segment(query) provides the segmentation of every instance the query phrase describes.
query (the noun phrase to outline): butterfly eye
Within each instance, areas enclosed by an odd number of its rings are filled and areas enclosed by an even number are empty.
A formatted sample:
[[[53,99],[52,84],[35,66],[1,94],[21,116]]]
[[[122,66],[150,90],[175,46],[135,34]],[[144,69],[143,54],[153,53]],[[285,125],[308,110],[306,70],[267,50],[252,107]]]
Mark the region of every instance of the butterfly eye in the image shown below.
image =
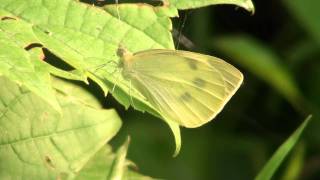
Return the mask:
[[[117,51],[117,53],[118,57],[119,57],[124,60],[125,60],[125,61],[129,59],[133,56],[129,51],[124,48],[120,46]]]
[[[118,47],[117,54],[119,57],[123,57],[125,55],[126,51],[125,49],[120,47],[119,49]]]

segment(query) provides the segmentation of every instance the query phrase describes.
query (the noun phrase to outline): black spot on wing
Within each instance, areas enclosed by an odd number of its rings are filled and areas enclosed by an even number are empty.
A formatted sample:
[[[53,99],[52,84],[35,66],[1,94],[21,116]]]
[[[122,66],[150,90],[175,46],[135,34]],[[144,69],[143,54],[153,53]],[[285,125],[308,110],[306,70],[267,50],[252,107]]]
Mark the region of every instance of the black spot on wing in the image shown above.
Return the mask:
[[[193,84],[197,86],[197,87],[201,87],[201,88],[205,86],[206,84],[206,83],[203,79],[199,78],[195,78],[193,81]]]
[[[191,97],[190,93],[186,92],[184,93],[180,96],[183,101],[190,101],[192,99],[192,95]]]
[[[198,69],[197,62],[193,60],[189,60],[188,63],[189,67],[193,70],[197,70]]]

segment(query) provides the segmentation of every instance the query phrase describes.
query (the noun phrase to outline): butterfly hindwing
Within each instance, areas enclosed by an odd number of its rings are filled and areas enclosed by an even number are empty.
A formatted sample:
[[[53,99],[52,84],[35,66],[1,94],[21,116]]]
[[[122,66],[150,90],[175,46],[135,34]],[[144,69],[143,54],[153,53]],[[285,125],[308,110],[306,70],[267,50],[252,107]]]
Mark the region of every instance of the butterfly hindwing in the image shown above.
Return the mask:
[[[197,127],[211,120],[219,113],[226,103],[239,87],[242,81],[242,74],[235,68],[229,64],[217,58],[190,52],[169,50],[149,50],[135,54],[131,57],[133,74],[130,78],[132,83],[162,115],[166,118],[177,122],[181,125],[187,127]]]

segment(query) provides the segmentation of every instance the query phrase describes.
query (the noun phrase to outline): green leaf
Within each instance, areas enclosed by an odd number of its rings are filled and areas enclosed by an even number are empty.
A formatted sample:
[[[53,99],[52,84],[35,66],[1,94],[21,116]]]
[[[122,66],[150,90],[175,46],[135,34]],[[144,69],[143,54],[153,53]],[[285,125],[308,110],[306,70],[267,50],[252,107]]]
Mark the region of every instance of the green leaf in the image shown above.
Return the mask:
[[[304,167],[305,155],[306,147],[303,143],[299,143],[294,150],[294,151],[292,154],[290,159],[289,160],[288,165],[285,170],[282,176],[281,180],[298,180]]]
[[[83,82],[83,84],[59,78],[54,78],[53,76],[52,80],[52,84],[53,86],[59,93],[64,99],[66,101],[83,104],[84,105],[99,109],[99,108],[103,108],[100,102],[96,96],[92,93],[89,93],[88,87]]]
[[[41,69],[45,67],[36,61],[40,61],[39,58],[33,56],[26,50],[24,48],[34,41],[34,37],[30,33],[24,24],[20,23],[16,23],[15,20],[8,20],[4,21],[0,21],[0,74],[1,74],[20,84],[27,86],[31,90],[40,96],[54,107],[55,109],[61,111],[57,101],[53,90],[50,85],[50,77],[48,72],[44,73],[41,72]],[[35,66],[36,62],[39,66]]]
[[[285,66],[280,58],[277,54],[263,44],[257,40],[249,36],[231,36],[227,37],[218,38],[214,40],[214,47],[228,56],[233,60],[255,75],[269,84],[276,90],[281,94],[299,110],[303,109],[304,100],[292,75]]]
[[[132,52],[153,48],[159,48],[174,49],[171,33],[172,26],[170,16],[174,14],[170,9],[159,7],[153,7],[149,5],[133,4],[111,5],[107,6],[103,9],[75,1],[70,0],[45,1],[42,3],[37,0],[28,0],[27,4],[25,0],[3,0],[0,6],[7,13],[32,27],[32,33],[36,36],[37,42],[41,44],[64,61],[74,67],[80,76],[86,76],[92,79],[101,86],[105,94],[116,85],[113,95],[121,104],[128,108],[131,103],[135,104],[134,108],[141,111],[147,111],[156,116],[161,117],[161,115],[146,101],[144,97],[131,87],[128,82],[122,79],[121,75],[117,68],[118,59],[117,52],[119,45],[123,46]],[[177,146],[180,147],[180,135],[177,129],[179,124],[167,121],[173,129]],[[105,65],[104,68],[97,70],[100,65]],[[111,61],[115,63],[106,63]],[[19,8],[15,7],[19,4]]]
[[[267,180],[271,179],[274,174],[285,158],[289,153],[298,141],[303,131],[309,122],[312,116],[310,114],[306,119],[296,130],[277,150],[270,159],[264,166],[263,168],[256,177],[255,180]]]
[[[252,13],[254,13],[254,6],[251,0],[167,0],[170,1],[170,5],[175,7],[178,9],[186,9],[197,8],[206,6],[211,5],[226,4],[230,4],[238,6],[243,8]]]
[[[124,145],[119,148],[116,154],[112,153],[111,147],[109,146],[103,147],[86,165],[80,172],[76,175],[75,180],[85,180],[89,179],[102,180],[118,180],[116,179],[123,180],[152,180],[153,178],[142,175],[127,168],[132,163],[125,159],[128,150],[129,140],[127,140]]]
[[[320,13],[319,9],[320,5],[320,1],[318,0],[283,0],[287,7],[297,19],[302,27],[306,29],[313,38],[319,43],[320,43],[320,25],[319,21]]]
[[[39,46],[38,41],[34,35],[30,24],[18,19],[10,13],[1,13],[4,18],[0,22],[0,74],[1,74],[16,82],[25,86],[52,105],[55,109],[59,111],[61,110],[59,106],[50,83],[50,73],[69,79],[84,80],[84,78],[75,74],[60,70],[49,65],[43,61],[44,55],[41,48],[36,46]]]
[[[148,49],[174,49],[174,45],[171,34],[172,26],[170,17],[177,16],[177,12],[175,8],[161,7],[155,7],[145,4],[126,4],[108,5],[102,8],[96,7],[72,0],[46,0],[42,1],[36,0],[2,0],[0,7],[0,11],[7,14],[7,16],[14,17],[20,22],[25,23],[29,30],[33,38],[32,43],[39,43],[68,64],[75,68],[75,72],[81,77],[88,77],[95,81],[103,90],[106,95],[109,90],[116,88],[112,95],[122,104],[127,108],[131,105],[136,109],[142,111],[146,111],[156,116],[161,117],[161,113],[157,112],[156,108],[152,107],[138,91],[131,87],[129,82],[123,79],[117,65],[119,60],[117,53],[119,46],[123,46],[132,53]],[[195,0],[196,4],[188,4],[192,1],[173,1],[178,5],[185,8],[198,7],[213,4],[234,4],[253,11],[253,6],[250,0],[201,1]],[[181,145],[181,139],[180,135],[179,124],[166,119],[164,119],[171,129],[175,137],[176,147],[176,152],[178,152]],[[50,83],[45,83],[49,86]]]
[[[19,2],[7,0],[4,4],[4,9],[34,25],[33,30],[39,42],[66,62],[74,67],[81,73],[88,76],[99,84],[107,95],[108,90],[113,89],[114,85],[117,87],[113,95],[118,101],[126,107],[133,103],[135,109],[142,111],[147,111],[156,116],[162,117],[149,103],[145,101],[143,96],[136,91],[122,78],[120,73],[115,65],[118,61],[117,51],[119,46],[122,45],[130,51],[134,52],[152,48],[161,48],[174,49],[173,41],[170,33],[172,26],[169,16],[172,13],[164,8],[156,8],[149,5],[140,5],[132,4],[114,5],[106,6],[104,10],[71,0],[57,1],[46,1],[46,3],[39,3],[33,0],[26,4],[19,1],[22,4],[19,11],[11,7],[10,4],[15,4]],[[178,150],[180,146],[180,132],[176,130],[179,125],[177,123],[166,120],[171,125],[168,127],[176,127],[172,130],[174,134]],[[107,63],[114,60],[113,66],[111,63],[97,71],[97,67]],[[36,16],[30,14],[35,14],[42,13],[42,18],[41,20]],[[57,18],[56,14],[60,14],[64,19]]]
[[[0,79],[0,92],[0,179],[19,179],[23,178],[32,179],[56,179],[61,176],[71,176],[81,169],[92,156],[108,141],[117,133],[122,123],[114,110],[105,110],[92,108],[73,101],[69,101],[58,95],[59,104],[62,109],[62,114],[55,111],[48,103],[23,86],[19,86],[6,78],[2,76]]]
[[[126,161],[126,157],[130,141],[130,138],[128,137],[125,143],[119,148],[113,161],[111,165],[110,171],[108,174],[107,179],[115,180],[119,180],[123,179],[124,174],[125,170],[127,167]]]

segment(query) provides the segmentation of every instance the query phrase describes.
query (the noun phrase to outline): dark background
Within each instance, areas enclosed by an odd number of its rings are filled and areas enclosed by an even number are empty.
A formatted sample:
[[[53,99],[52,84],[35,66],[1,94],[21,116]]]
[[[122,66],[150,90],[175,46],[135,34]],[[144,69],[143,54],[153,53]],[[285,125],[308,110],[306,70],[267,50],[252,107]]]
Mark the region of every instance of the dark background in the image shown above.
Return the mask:
[[[316,0],[268,0],[254,0],[256,11],[254,16],[244,10],[230,5],[220,5],[185,11],[180,11],[180,17],[173,19],[175,30],[176,48],[189,50],[217,56],[233,64],[243,72],[245,79],[243,85],[219,115],[211,122],[197,129],[182,129],[182,148],[179,156],[173,159],[174,141],[170,129],[160,120],[150,115],[131,110],[126,111],[109,96],[106,102],[107,106],[116,107],[123,119],[124,123],[120,133],[111,143],[116,147],[120,145],[128,134],[132,137],[128,158],[137,164],[141,173],[155,177],[168,179],[201,180],[209,179],[244,180],[253,179],[273,153],[291,134],[309,114],[313,114],[314,118],[301,139],[277,172],[275,179],[290,179],[287,174],[297,174],[295,179],[320,179],[320,142],[318,116],[320,109],[320,53],[319,48],[320,41],[314,34],[317,30],[305,24],[308,20],[312,21],[312,18],[303,19],[304,14],[299,13],[289,4],[302,2],[307,7],[320,7],[320,2]],[[219,46],[220,39],[226,36],[241,37],[255,40],[256,44],[252,45],[253,53],[256,45],[277,56],[275,60],[290,74],[300,94],[299,101],[292,101],[263,78],[271,75],[267,73],[259,74],[254,68],[263,58],[264,54],[255,54],[256,60],[250,64],[251,68],[242,64],[241,59],[246,58],[246,52],[239,57],[233,55]],[[315,10],[310,9],[311,17],[319,15]],[[241,47],[233,46],[231,42],[230,48],[236,48],[241,51]],[[320,15],[318,21],[312,22],[320,24]],[[188,41],[192,41],[193,45],[188,45]],[[290,168],[296,163],[297,168]],[[183,40],[184,35],[188,40]]]

